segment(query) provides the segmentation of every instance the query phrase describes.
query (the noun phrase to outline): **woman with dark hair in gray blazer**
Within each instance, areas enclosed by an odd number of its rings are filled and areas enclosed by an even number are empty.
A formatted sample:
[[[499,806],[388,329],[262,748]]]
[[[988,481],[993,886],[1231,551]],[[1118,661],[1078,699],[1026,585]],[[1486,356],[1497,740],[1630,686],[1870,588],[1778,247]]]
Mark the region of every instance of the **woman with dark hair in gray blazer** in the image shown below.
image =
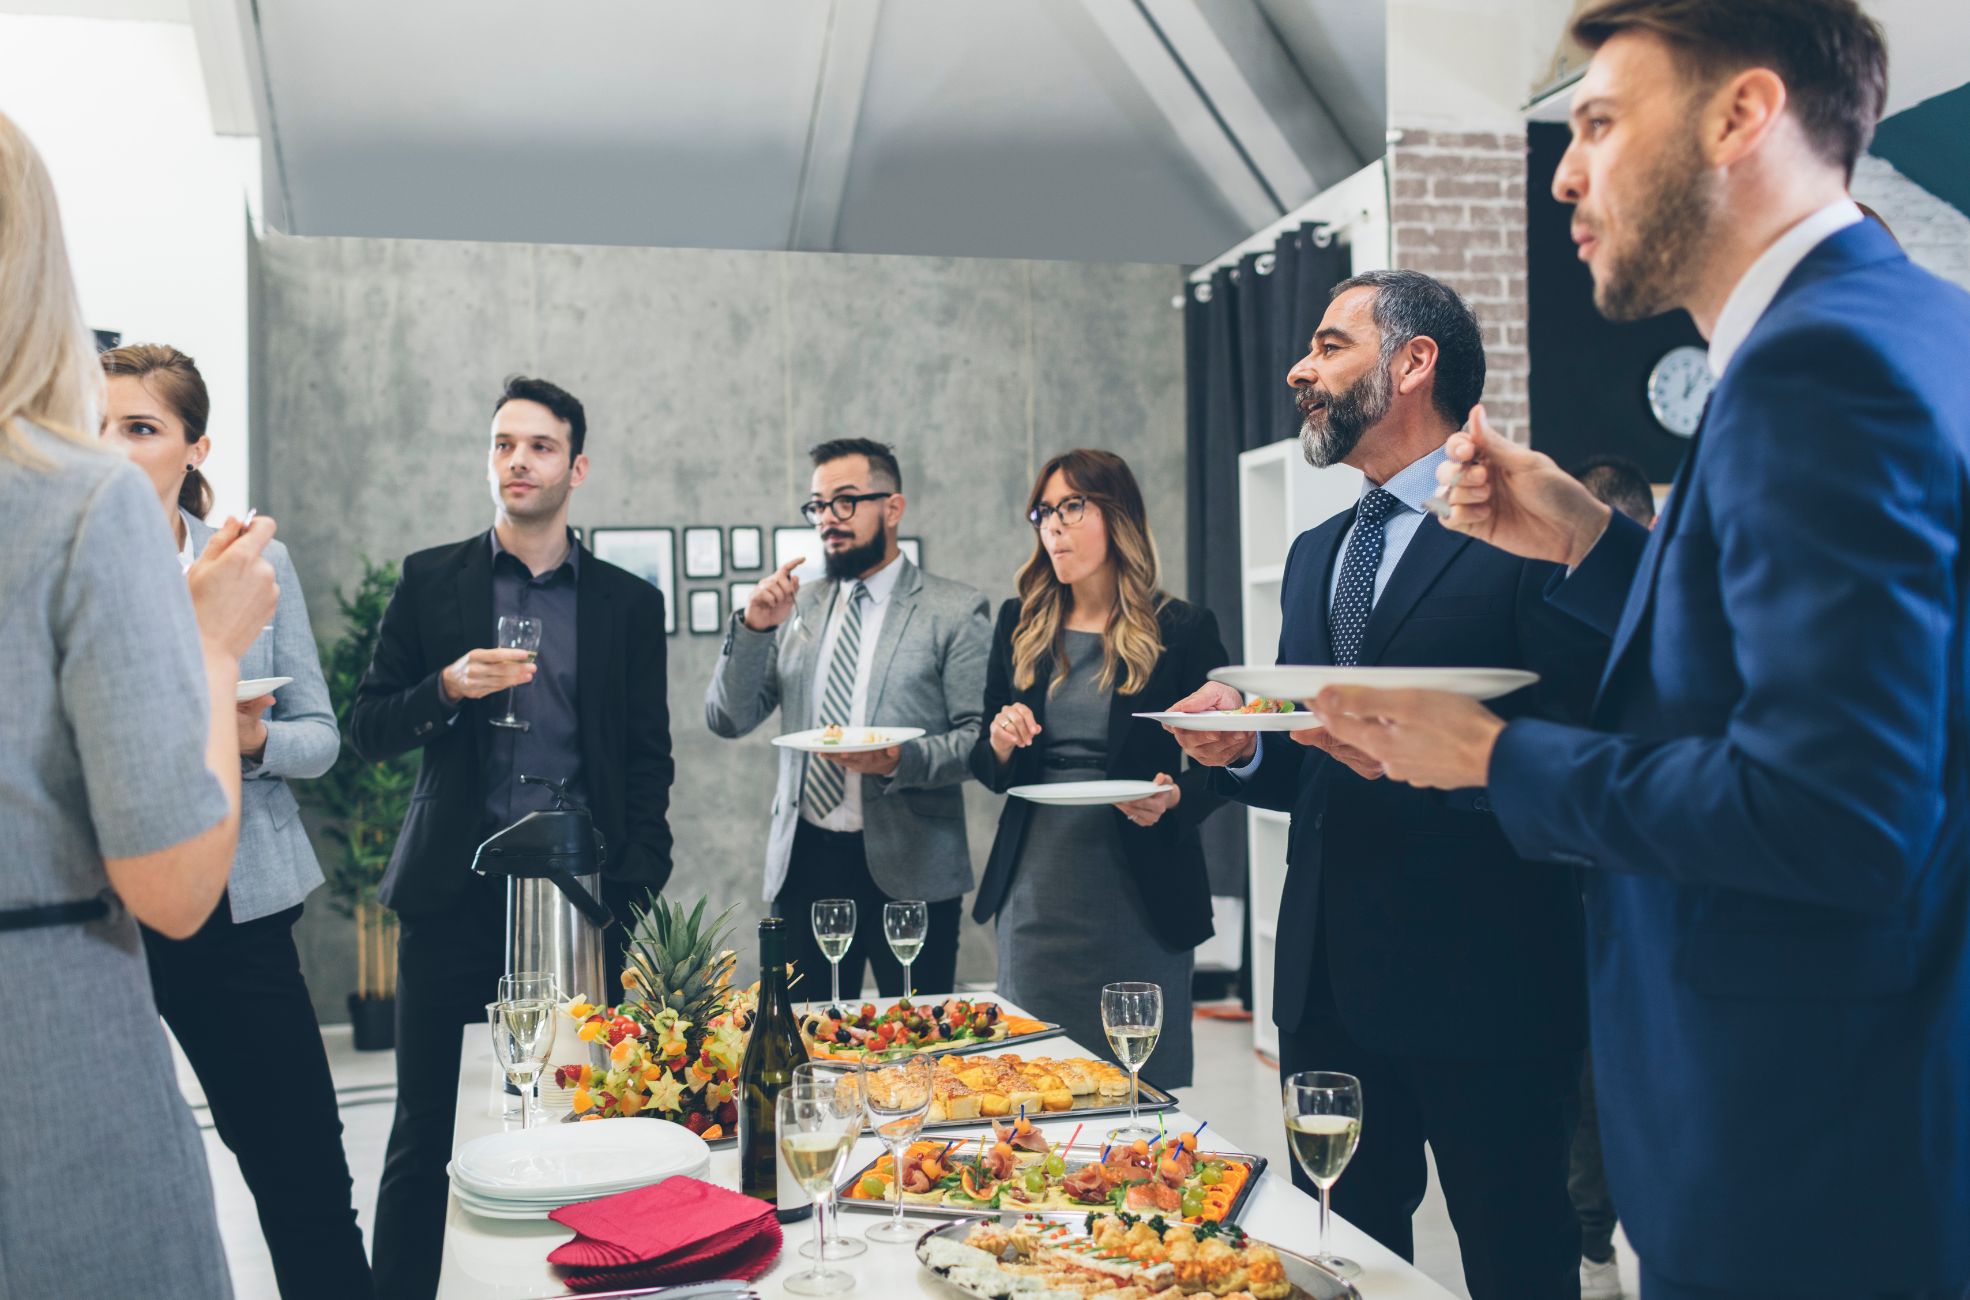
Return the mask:
[[[288,677],[292,682],[235,706],[242,792],[238,847],[226,894],[196,934],[176,940],[145,929],[144,938],[157,1004],[201,1081],[216,1126],[252,1190],[282,1296],[367,1296],[371,1278],[354,1212],[334,1086],[292,934],[304,900],[324,880],[286,780],[320,776],[336,761],[340,739],[299,583],[285,548],[275,540],[265,548],[281,591],[275,618],[239,659],[240,679]],[[113,349],[100,357],[108,379],[103,431],[147,474],[164,507],[187,572],[216,531],[204,522],[212,495],[198,467],[209,450],[207,389],[192,359],[170,346],[142,345]],[[277,1103],[270,1105],[266,1075],[245,1065],[243,1054],[281,1066]]]

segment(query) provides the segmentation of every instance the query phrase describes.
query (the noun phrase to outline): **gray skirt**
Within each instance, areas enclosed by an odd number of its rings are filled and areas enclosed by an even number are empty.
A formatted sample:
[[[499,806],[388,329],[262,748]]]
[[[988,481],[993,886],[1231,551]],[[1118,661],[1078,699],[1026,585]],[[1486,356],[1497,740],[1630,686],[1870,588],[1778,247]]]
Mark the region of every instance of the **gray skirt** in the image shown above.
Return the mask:
[[[996,944],[1000,993],[1037,1017],[1062,1024],[1068,1034],[1095,1053],[1112,1058],[1100,1018],[1100,991],[1105,984],[1122,981],[1152,981],[1163,989],[1164,1019],[1158,1046],[1141,1073],[1144,1080],[1166,1089],[1189,1086],[1193,1071],[1191,982],[1194,957],[1192,951],[1170,952],[1155,935],[1119,841],[1120,814],[1110,807],[1071,808],[1034,806],[1007,893],[997,917]],[[1102,772],[1050,771],[1049,778],[1064,780],[1100,779]],[[1031,1054],[1045,1054],[1045,1045],[1037,1045]]]

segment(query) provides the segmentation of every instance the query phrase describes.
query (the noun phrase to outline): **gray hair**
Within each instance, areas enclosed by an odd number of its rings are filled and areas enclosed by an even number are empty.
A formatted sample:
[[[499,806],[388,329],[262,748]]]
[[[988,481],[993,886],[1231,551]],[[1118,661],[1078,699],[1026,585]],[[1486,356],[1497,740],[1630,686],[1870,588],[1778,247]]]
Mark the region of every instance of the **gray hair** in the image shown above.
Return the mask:
[[[1452,428],[1461,427],[1472,408],[1482,397],[1486,376],[1486,363],[1479,320],[1466,301],[1453,289],[1437,279],[1413,270],[1387,269],[1365,272],[1338,283],[1330,293],[1330,301],[1355,288],[1369,288],[1375,291],[1371,314],[1380,334],[1380,364],[1385,372],[1398,351],[1418,337],[1428,337],[1439,350],[1431,402]]]

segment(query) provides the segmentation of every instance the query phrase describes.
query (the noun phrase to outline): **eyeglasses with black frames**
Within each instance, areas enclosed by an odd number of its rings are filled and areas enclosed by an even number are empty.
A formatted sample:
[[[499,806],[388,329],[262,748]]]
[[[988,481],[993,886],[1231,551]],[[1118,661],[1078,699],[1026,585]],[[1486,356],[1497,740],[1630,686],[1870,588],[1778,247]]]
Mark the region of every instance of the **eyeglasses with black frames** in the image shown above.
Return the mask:
[[[800,512],[809,524],[819,524],[824,514],[831,515],[835,520],[844,522],[852,519],[859,504],[885,499],[895,494],[887,491],[852,494],[840,494],[826,501],[812,498],[800,507]]]
[[[1034,507],[1028,514],[1027,519],[1036,530],[1043,529],[1049,518],[1055,518],[1063,528],[1072,528],[1081,523],[1091,499],[1084,495],[1073,495],[1062,499],[1057,505],[1050,506],[1043,503]]]

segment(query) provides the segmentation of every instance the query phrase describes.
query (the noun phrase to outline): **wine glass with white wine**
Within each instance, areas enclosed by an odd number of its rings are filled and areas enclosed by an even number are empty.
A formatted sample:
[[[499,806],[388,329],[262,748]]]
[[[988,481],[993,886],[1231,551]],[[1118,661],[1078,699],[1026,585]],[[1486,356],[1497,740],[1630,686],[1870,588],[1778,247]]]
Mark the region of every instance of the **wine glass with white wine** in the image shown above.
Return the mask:
[[[1331,1189],[1351,1159],[1359,1140],[1362,1112],[1362,1094],[1359,1079],[1346,1074],[1314,1071],[1288,1075],[1283,1084],[1283,1103],[1288,1142],[1302,1170],[1321,1192],[1319,1264],[1343,1278],[1357,1277],[1361,1271],[1358,1264],[1331,1252],[1329,1234]]]
[[[827,1219],[833,1192],[847,1158],[861,1130],[863,1118],[860,1078],[807,1077],[789,1081],[776,1098],[775,1122],[780,1157],[789,1176],[814,1200],[816,1225],[814,1267],[783,1279],[786,1291],[802,1295],[832,1295],[851,1290],[855,1286],[853,1275],[827,1267]]]
[[[536,1090],[540,1076],[551,1053],[561,1012],[552,979],[544,976],[502,977],[496,1017],[491,1026],[495,1060],[521,1094],[520,1118],[522,1130],[531,1126],[536,1108]]]
[[[920,900],[886,901],[883,916],[885,934],[893,955],[904,968],[902,1003],[909,1004],[913,990],[910,973],[913,961],[923,947],[927,934],[927,903]]]
[[[1159,1037],[1163,1014],[1163,995],[1159,985],[1142,982],[1122,982],[1105,985],[1100,996],[1101,1019],[1109,1044],[1117,1059],[1131,1073],[1130,1123],[1109,1132],[1111,1142],[1153,1141],[1159,1133],[1141,1121],[1139,1113],[1139,1071],[1154,1050]]]
[[[528,663],[537,662],[544,627],[539,619],[514,616],[501,616],[497,621],[496,638],[499,649],[522,649],[528,653]],[[514,711],[514,688],[508,688],[505,715],[490,720],[491,726],[524,731],[531,728],[528,722],[517,717]]]
[[[839,1012],[841,999],[839,965],[854,940],[857,921],[856,903],[851,899],[823,899],[812,903],[811,922],[816,943],[831,966],[831,1011]]]
[[[865,1078],[864,1068],[859,1062],[809,1061],[795,1066],[790,1083],[795,1086],[832,1086],[838,1104],[852,1108],[859,1116],[863,1115]],[[800,1252],[806,1258],[838,1261],[865,1254],[869,1247],[860,1237],[843,1237],[840,1227],[840,1217],[831,1199],[825,1233],[820,1241],[801,1245]]]

